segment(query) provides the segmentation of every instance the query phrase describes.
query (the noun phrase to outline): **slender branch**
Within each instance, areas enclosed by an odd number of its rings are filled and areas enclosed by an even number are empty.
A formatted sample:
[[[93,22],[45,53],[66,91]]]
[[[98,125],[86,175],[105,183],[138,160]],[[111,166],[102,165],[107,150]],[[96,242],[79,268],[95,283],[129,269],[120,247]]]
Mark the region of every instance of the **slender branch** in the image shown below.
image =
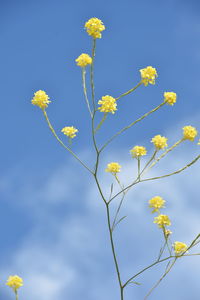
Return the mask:
[[[92,117],[92,113],[89,102],[87,94],[86,81],[85,77],[86,73],[86,71],[84,67],[82,69],[82,82],[84,94],[85,98],[89,113],[90,113],[91,119]]]
[[[116,100],[116,101],[125,96],[131,93],[137,89],[142,83],[143,82],[139,82],[136,86],[124,93],[119,96],[120,97],[115,98]]]
[[[106,119],[106,118],[108,114],[109,113],[104,113],[103,117],[98,125],[95,130],[95,135],[96,133],[100,128]]]
[[[185,140],[183,138],[179,140],[173,145],[169,148],[163,153],[150,165],[148,169],[146,169],[146,172],[149,170],[158,162],[164,157],[171,151]]]
[[[74,152],[63,143],[57,135],[54,129],[51,124],[47,114],[45,110],[43,110],[44,115],[47,122],[49,128],[53,134],[54,136],[61,145],[69,152],[73,155],[75,159],[79,161],[80,165],[81,163],[83,167],[84,165],[84,169],[85,167],[92,175],[93,173],[79,158]]]
[[[183,171],[194,164],[194,163],[200,159],[200,155],[197,156],[197,157],[188,164],[186,165],[182,168],[175,171],[171,173],[160,176],[154,177],[152,178],[142,179],[139,181],[137,177],[136,180],[132,183],[123,189],[123,191],[121,191],[116,194],[111,198],[109,202],[111,202],[112,201],[124,191],[128,190],[129,189],[136,184],[140,182],[143,182],[153,180],[160,179],[174,175],[179,173]]]
[[[15,291],[14,289],[16,300],[18,300],[18,293],[17,288]]]
[[[94,60],[95,56],[96,44],[96,39],[93,39],[92,55],[91,71],[90,74],[91,87],[92,93],[92,100],[93,106],[94,112],[96,108],[95,101],[95,95],[94,80]]]
[[[117,223],[116,224],[117,218],[119,213],[123,202],[125,197],[126,192],[123,192],[122,198],[117,209],[112,225],[112,232],[113,232],[115,227]],[[117,174],[115,177],[122,191],[123,189],[123,187],[120,182],[118,176],[117,178]]]
[[[163,275],[157,282],[150,290],[144,298],[144,300],[146,300],[150,295],[153,291],[161,282],[170,271],[174,265],[177,259],[177,257],[176,257],[171,264],[172,265],[167,266],[167,268],[164,274]]]
[[[146,117],[152,113],[156,111],[166,103],[164,102],[162,102],[162,103],[150,111],[146,113],[142,116],[133,122],[129,125],[125,127],[119,131],[114,135],[104,144],[100,150],[100,152],[110,143],[118,136],[122,133],[130,128],[137,123],[142,120]]]

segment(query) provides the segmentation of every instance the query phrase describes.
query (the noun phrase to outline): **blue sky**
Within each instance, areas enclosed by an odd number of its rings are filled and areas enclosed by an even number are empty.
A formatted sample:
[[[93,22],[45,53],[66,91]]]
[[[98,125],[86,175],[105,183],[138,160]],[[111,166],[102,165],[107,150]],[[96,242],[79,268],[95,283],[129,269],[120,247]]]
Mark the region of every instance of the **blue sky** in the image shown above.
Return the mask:
[[[91,40],[84,30],[84,23],[90,18],[95,16],[101,19],[106,27],[102,39],[97,41],[97,50],[95,64],[95,80],[96,100],[107,94],[117,97],[140,81],[139,69],[151,65],[157,68],[158,76],[155,86],[141,87],[132,94],[120,100],[117,113],[109,118],[98,135],[99,144],[103,143],[108,137],[160,103],[165,91],[175,91],[178,96],[176,106],[166,106],[124,134],[110,145],[102,158],[100,174],[102,182],[106,188],[112,180],[108,174],[104,174],[105,165],[111,161],[118,161],[123,165],[122,180],[126,181],[135,171],[135,165],[130,159],[129,151],[135,144],[143,144],[151,151],[150,139],[156,134],[168,136],[170,145],[179,138],[183,125],[193,125],[199,129],[200,106],[199,102],[200,88],[199,82],[200,78],[200,5],[199,1],[176,0],[172,1],[126,1],[56,1],[49,1],[0,1],[0,28],[1,46],[0,50],[1,112],[0,122],[2,130],[0,184],[0,195],[1,277],[0,299],[13,299],[11,292],[3,283],[10,274],[20,274],[26,283],[20,293],[20,299],[62,300],[68,298],[77,300],[84,295],[87,300],[118,299],[118,293],[105,220],[105,212],[94,184],[88,174],[58,145],[48,129],[40,110],[29,103],[34,92],[40,89],[45,90],[53,101],[48,109],[49,116],[58,133],[63,126],[72,125],[80,129],[72,147],[89,165],[93,167],[93,154],[90,137],[90,123],[82,92],[80,69],[75,65],[75,59],[83,52],[91,52]],[[152,262],[152,258],[159,250],[161,238],[146,205],[147,200],[156,194],[161,194],[168,202],[166,211],[172,218],[174,239],[189,242],[199,232],[200,224],[199,216],[200,208],[198,196],[199,172],[199,162],[189,170],[178,176],[136,188],[128,197],[123,212],[129,216],[116,233],[116,242],[124,277]],[[199,300],[199,260],[197,256],[180,261],[171,273],[149,299]],[[188,143],[177,150],[151,174],[156,175],[167,169],[172,170],[183,166],[199,153],[196,143]],[[134,286],[127,289],[126,299],[143,299],[145,294],[164,270],[157,268],[139,279],[141,286]],[[183,288],[183,280],[188,284]]]

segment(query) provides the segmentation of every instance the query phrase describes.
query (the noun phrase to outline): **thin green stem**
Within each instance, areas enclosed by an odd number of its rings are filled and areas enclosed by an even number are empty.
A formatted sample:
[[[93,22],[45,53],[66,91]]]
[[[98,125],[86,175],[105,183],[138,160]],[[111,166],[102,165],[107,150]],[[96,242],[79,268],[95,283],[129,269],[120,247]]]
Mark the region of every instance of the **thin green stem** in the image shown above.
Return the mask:
[[[115,134],[101,147],[100,152],[103,151],[104,148],[110,143],[118,136],[122,133],[130,128],[137,123],[142,120],[146,117],[150,115],[152,113],[156,111],[166,103],[164,102],[162,102],[162,103],[150,111],[146,113],[142,116],[130,124],[119,131]]]
[[[91,87],[92,95],[92,100],[94,112],[96,110],[95,99],[95,95],[94,80],[94,62],[96,47],[96,39],[93,39],[92,55],[91,71],[90,74]]]
[[[140,182],[140,175],[141,177],[140,172],[141,172],[140,169],[140,157],[137,158],[138,166],[138,179]]]
[[[45,110],[43,110],[44,115],[47,122],[49,128],[53,134],[54,136],[57,140],[66,150],[72,154],[77,161],[79,161],[80,164],[85,168],[92,174],[94,173],[79,159],[79,158],[74,152],[63,143],[57,135],[54,129],[51,124],[47,114]]]
[[[96,133],[100,128],[106,119],[106,118],[108,114],[109,113],[104,113],[103,117],[98,125],[95,130],[95,135]]]
[[[120,288],[121,298],[121,300],[123,300],[123,287],[121,279],[121,277],[120,273],[117,259],[115,249],[113,238],[111,225],[110,216],[109,208],[109,204],[107,204],[106,207],[107,216],[107,220],[109,231],[111,245],[112,251],[113,256],[116,270],[119,284]]]
[[[84,94],[85,98],[89,113],[90,113],[91,119],[92,117],[92,112],[90,106],[88,97],[87,93],[86,82],[86,71],[84,67],[82,69],[82,82]]]
[[[115,98],[116,100],[116,101],[125,96],[131,93],[137,89],[142,83],[143,82],[139,82],[136,86],[124,93],[119,96],[120,97]]]
[[[18,291],[16,290],[14,291],[15,293],[16,300],[18,300]]]
[[[132,183],[126,187],[121,191],[117,193],[110,199],[109,204],[112,201],[124,191],[128,190],[129,189],[133,186],[140,182],[144,182],[147,181],[160,179],[174,175],[179,173],[183,171],[194,164],[194,163],[200,159],[200,155],[197,156],[197,157],[188,164],[181,168],[171,173],[160,176],[144,179],[141,179],[139,182],[138,178]]]
[[[179,140],[169,148],[163,153],[150,165],[148,169],[146,169],[146,171],[150,170],[152,167],[164,157],[171,151],[185,140],[183,138]]]
[[[126,192],[123,192],[122,198],[116,211],[112,225],[112,232],[113,232],[115,227],[118,222],[117,223],[117,218],[119,214],[120,210],[124,200]],[[123,189],[123,187],[120,182],[118,176],[117,178],[117,174],[115,177],[122,191]]]
[[[177,257],[176,257],[171,264],[171,265],[168,266],[164,274],[163,275],[157,282],[150,290],[144,298],[144,300],[146,300],[150,295],[153,291],[161,282],[170,271],[174,265],[177,259]]]

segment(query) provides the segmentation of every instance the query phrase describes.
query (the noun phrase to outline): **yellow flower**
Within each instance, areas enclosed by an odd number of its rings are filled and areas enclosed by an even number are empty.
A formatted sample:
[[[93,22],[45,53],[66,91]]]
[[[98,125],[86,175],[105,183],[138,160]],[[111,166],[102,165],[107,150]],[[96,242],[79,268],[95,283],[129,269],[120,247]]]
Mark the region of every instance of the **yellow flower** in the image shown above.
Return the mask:
[[[23,286],[23,279],[16,275],[12,276],[8,276],[10,277],[7,279],[6,285],[7,285],[13,289],[15,293],[19,287]]]
[[[158,76],[157,73],[156,69],[151,66],[147,66],[146,68],[142,69],[140,69],[142,83],[146,86],[150,83],[151,84],[155,84],[155,78]]]
[[[166,230],[164,232],[166,237],[167,237],[172,234],[172,231],[168,229],[164,229]]]
[[[106,112],[104,113],[111,112],[113,115],[117,109],[117,106],[116,99],[111,96],[107,95],[105,96],[103,96],[102,99],[98,101],[98,104],[101,104],[101,107],[97,108],[102,112]]]
[[[92,18],[88,20],[85,24],[85,26],[87,33],[95,39],[97,38],[101,38],[101,33],[104,29],[105,31],[105,26],[104,26],[102,21],[100,19],[96,18]]]
[[[115,174],[121,171],[121,166],[118,164],[120,163],[114,162],[107,164],[107,169],[104,171],[112,173],[113,175],[117,175]]]
[[[191,141],[195,141],[194,140],[198,133],[195,127],[193,127],[189,125],[190,126],[187,126],[183,127],[183,138]]]
[[[78,66],[82,67],[86,67],[87,65],[92,63],[92,58],[87,54],[83,53],[75,60]]]
[[[176,104],[177,94],[173,92],[165,92],[164,95],[164,100],[167,104],[172,105],[174,105],[175,102]]]
[[[133,158],[136,157],[138,157],[146,155],[147,151],[145,147],[141,146],[137,146],[133,147],[130,151],[130,152]]]
[[[173,246],[174,248],[175,253],[177,254],[181,254],[187,251],[188,246],[184,243],[176,241]]]
[[[197,144],[198,145],[200,145],[200,138]]]
[[[40,90],[36,92],[35,91],[34,96],[31,102],[32,102],[32,104],[37,106],[41,108],[42,109],[44,109],[48,107],[48,104],[52,101],[49,101],[49,98],[45,91]]]
[[[70,138],[74,138],[76,136],[76,132],[78,132],[78,130],[72,126],[67,126],[69,127],[65,127],[60,131],[62,132]]]
[[[151,141],[153,143],[157,150],[163,149],[163,148],[167,147],[167,138],[163,136],[159,135],[157,135],[153,137]]]
[[[154,208],[152,212],[153,213],[159,211],[159,209],[164,207],[165,201],[162,197],[158,196],[156,196],[154,197],[149,200],[149,206],[150,208]]]
[[[167,215],[163,215],[162,214],[158,215],[158,216],[154,218],[154,223],[158,224],[159,227],[162,228],[165,226],[170,226],[171,224],[171,222],[168,216]]]

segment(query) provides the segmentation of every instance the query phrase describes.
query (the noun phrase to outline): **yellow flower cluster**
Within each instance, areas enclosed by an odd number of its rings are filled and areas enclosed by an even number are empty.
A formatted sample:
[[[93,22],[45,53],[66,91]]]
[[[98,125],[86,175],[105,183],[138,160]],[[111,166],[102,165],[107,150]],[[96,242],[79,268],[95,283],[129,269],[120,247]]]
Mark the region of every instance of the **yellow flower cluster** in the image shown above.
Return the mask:
[[[141,80],[144,85],[146,86],[150,83],[151,84],[155,84],[155,78],[158,76],[157,73],[156,69],[151,66],[147,66],[146,68],[142,69],[140,69],[141,76]]]
[[[153,137],[151,141],[153,143],[157,150],[163,149],[163,148],[167,147],[167,138],[163,136],[159,135],[157,135]]]
[[[117,172],[118,174],[121,170],[121,165],[118,164],[120,163],[114,162],[107,164],[107,167],[105,171],[108,172],[113,173],[111,174],[116,175]]]
[[[168,216],[166,215],[161,214],[159,215],[158,216],[154,218],[154,223],[159,224],[157,225],[161,228],[164,228],[166,226],[170,226],[171,224],[171,222]]]
[[[9,276],[8,281],[7,279],[6,285],[7,285],[13,289],[15,293],[17,290],[17,289],[21,287],[22,285],[23,287],[23,279],[16,275],[12,276]]]
[[[111,112],[113,115],[117,109],[117,106],[116,99],[111,96],[107,95],[105,96],[103,96],[101,100],[98,101],[98,105],[99,104],[102,106],[98,108],[100,111],[106,113]]]
[[[164,95],[164,100],[167,104],[172,105],[174,105],[176,103],[177,95],[176,93],[172,92],[165,92]]]
[[[105,31],[105,26],[104,26],[102,21],[100,19],[96,18],[92,18],[88,20],[85,24],[85,26],[87,33],[95,39],[97,38],[101,38],[101,33],[104,29]]]
[[[193,127],[189,125],[190,126],[187,126],[183,127],[183,138],[186,140],[194,141],[194,140],[198,133],[195,127]]]
[[[145,147],[141,146],[137,146],[133,147],[130,151],[130,152],[133,158],[142,156],[146,155],[147,151]]]
[[[153,209],[152,213],[160,211],[159,210],[159,209],[164,207],[165,201],[162,197],[158,196],[156,196],[152,198],[149,201],[149,207],[152,208],[153,208]]]
[[[76,132],[78,132],[78,130],[72,126],[67,126],[69,127],[65,127],[60,131],[64,133],[62,134],[64,134],[70,138],[74,138],[76,136]]]
[[[86,67],[88,65],[92,63],[92,58],[87,54],[83,53],[75,60],[78,66],[82,67]]]
[[[34,93],[34,96],[31,102],[32,102],[32,104],[37,106],[44,110],[44,109],[48,107],[48,104],[52,101],[49,101],[49,98],[45,91],[41,90],[38,90],[38,91]]]
[[[188,247],[185,243],[176,241],[173,246],[174,248],[175,253],[179,255],[180,254],[184,254],[182,253],[186,252]]]

